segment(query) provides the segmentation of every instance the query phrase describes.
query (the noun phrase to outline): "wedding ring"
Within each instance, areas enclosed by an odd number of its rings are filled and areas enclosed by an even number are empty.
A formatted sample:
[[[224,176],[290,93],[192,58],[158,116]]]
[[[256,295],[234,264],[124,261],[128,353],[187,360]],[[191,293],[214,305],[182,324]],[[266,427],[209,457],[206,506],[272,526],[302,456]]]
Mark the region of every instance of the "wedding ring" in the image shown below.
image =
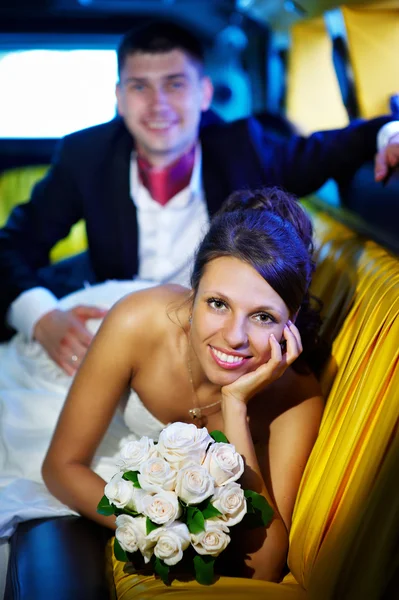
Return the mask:
[[[73,362],[77,362],[78,360],[78,356],[75,354],[74,353],[71,357],[71,361]]]

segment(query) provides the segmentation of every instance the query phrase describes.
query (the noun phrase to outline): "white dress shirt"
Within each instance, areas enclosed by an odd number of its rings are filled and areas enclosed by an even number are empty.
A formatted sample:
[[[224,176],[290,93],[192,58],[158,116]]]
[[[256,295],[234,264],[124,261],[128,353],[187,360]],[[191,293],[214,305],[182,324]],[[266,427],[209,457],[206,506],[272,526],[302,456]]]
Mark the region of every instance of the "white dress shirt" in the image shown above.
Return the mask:
[[[148,191],[142,184],[138,175],[138,168],[135,156],[132,157],[130,175],[130,187],[131,197],[136,206],[139,237],[138,252],[139,267],[138,278],[145,280],[163,283],[172,282],[189,286],[193,257],[196,249],[209,227],[209,218],[202,185],[201,174],[201,148],[197,146],[193,170],[189,186],[178,193],[163,206],[153,200]]]

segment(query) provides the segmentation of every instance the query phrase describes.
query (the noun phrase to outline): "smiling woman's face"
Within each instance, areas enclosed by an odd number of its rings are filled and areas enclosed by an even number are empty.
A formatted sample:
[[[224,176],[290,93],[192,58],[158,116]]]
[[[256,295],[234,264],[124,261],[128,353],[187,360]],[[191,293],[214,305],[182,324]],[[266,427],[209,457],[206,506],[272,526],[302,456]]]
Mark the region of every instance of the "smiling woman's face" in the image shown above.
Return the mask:
[[[256,369],[270,358],[270,350],[269,337],[272,332],[278,341],[282,340],[284,327],[290,317],[289,311],[284,301],[253,267],[237,258],[229,257],[220,257],[209,262],[201,279],[194,301],[192,314],[191,339],[193,349],[208,380],[222,386],[233,382],[243,374]]]

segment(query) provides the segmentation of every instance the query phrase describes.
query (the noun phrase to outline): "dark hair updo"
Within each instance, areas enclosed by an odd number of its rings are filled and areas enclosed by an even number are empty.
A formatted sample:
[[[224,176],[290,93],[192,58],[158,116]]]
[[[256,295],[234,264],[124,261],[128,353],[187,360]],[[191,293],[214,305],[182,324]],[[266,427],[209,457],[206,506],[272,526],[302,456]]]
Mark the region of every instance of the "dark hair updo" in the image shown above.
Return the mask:
[[[212,219],[209,230],[198,249],[195,257],[191,280],[191,286],[195,295],[207,264],[214,259],[225,256],[237,258],[251,265],[278,294],[283,299],[292,317],[299,311],[296,323],[301,335],[304,350],[302,357],[315,370],[319,370],[312,357],[315,347],[319,345],[318,331],[321,323],[319,314],[320,304],[317,310],[310,306],[309,288],[315,267],[313,259],[313,229],[310,219],[304,210],[293,196],[277,188],[266,188],[253,191],[246,190],[235,192],[228,198],[221,209]]]

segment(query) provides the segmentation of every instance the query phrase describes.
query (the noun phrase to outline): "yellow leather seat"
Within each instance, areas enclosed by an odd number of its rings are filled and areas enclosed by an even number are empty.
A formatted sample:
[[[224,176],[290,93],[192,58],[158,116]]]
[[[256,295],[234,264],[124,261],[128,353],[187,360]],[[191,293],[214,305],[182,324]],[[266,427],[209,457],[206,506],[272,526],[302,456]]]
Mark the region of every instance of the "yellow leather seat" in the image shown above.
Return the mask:
[[[200,595],[210,599],[330,600],[334,599],[367,600],[381,599],[398,563],[399,495],[395,491],[399,458],[399,437],[397,433],[399,417],[399,261],[373,242],[366,241],[346,227],[308,203],[307,207],[313,215],[317,241],[317,267],[312,291],[324,301],[324,334],[333,340],[331,359],[325,369],[321,380],[327,401],[320,432],[303,476],[293,516],[288,561],[290,572],[280,584],[222,577],[212,586],[205,588],[194,582],[174,582],[169,588],[153,577],[143,577],[130,572],[126,565],[115,560],[110,545],[108,566],[112,596],[121,600],[158,598],[165,595],[168,599],[191,600]]]
[[[320,294],[326,279],[334,286],[338,280],[342,287],[344,320],[333,342],[332,357],[323,374],[322,385],[326,393],[327,403],[318,438],[303,477],[296,504],[290,541],[290,567],[299,583],[308,591],[310,598],[380,599],[398,558],[395,547],[399,530],[399,497],[390,487],[397,471],[398,441],[396,431],[399,419],[399,261],[375,243],[363,240],[325,214],[317,213],[313,216],[320,246],[317,271],[313,287],[314,293]],[[325,304],[326,327],[331,317],[336,321],[334,297],[321,294]],[[328,253],[326,257],[322,232],[328,229]],[[374,547],[364,541],[373,534]],[[334,262],[334,271],[330,269],[329,260]],[[377,523],[381,536],[375,530]]]
[[[46,165],[24,167],[7,170],[0,174],[0,228],[4,225],[11,211],[17,204],[25,202],[29,199],[32,189],[36,182],[43,178],[49,167]],[[87,240],[85,226],[83,221],[79,221],[72,228],[68,236],[55,245],[50,254],[51,262],[55,262],[83,251],[87,248]]]

